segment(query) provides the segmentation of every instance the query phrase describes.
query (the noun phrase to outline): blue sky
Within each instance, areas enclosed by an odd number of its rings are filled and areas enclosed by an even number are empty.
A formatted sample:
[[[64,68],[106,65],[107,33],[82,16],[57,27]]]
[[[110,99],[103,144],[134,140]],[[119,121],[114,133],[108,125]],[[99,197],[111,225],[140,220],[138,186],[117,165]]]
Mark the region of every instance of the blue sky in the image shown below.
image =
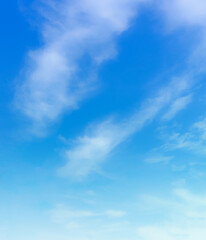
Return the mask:
[[[178,240],[203,240],[206,233],[205,227],[206,221],[205,161],[206,151],[206,96],[205,92],[206,60],[206,4],[204,0],[102,0],[98,1],[92,0],[46,0],[22,1],[0,2],[1,33],[0,44],[1,59],[0,122],[0,196],[0,237],[4,240]]]

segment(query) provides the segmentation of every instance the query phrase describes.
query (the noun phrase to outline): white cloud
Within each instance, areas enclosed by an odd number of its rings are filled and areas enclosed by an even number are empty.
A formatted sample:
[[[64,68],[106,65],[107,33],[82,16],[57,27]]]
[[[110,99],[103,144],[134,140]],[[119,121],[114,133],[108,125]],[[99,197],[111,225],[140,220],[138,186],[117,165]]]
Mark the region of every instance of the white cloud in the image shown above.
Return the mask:
[[[198,154],[202,154],[205,155],[206,153],[206,119],[204,119],[200,121],[195,123],[186,133],[179,133],[177,132],[170,135],[171,136],[167,138],[167,143],[162,147],[167,150],[174,149],[185,149],[193,152]]]
[[[176,0],[170,1],[166,0],[162,0],[161,2],[160,0],[161,5],[161,9],[162,9],[165,15],[165,17],[169,22],[172,26],[176,27],[183,26],[190,26],[188,27],[195,26],[206,27],[206,4],[205,0]]]
[[[162,110],[169,104],[174,101],[187,91],[191,86],[190,81],[185,77],[172,80],[167,86],[160,89],[154,97],[149,99],[143,104],[141,109],[130,117],[121,122],[117,122],[110,120],[105,121],[97,125],[91,127],[86,134],[82,137],[77,138],[76,143],[73,148],[66,152],[67,164],[58,171],[61,176],[69,176],[75,178],[80,178],[84,177],[93,171],[97,171],[100,165],[106,158],[109,153],[116,147],[137,131],[141,130],[143,126],[153,120],[158,114]],[[174,93],[174,88],[176,90]]]
[[[49,215],[51,221],[55,224],[53,230],[60,229],[60,232],[65,232],[63,236],[69,236],[68,240],[69,239],[73,240],[74,239],[79,240],[79,239],[83,240],[87,240],[92,239],[92,240],[99,239],[112,239],[116,238],[120,239],[125,240],[124,234],[126,233],[128,236],[128,223],[125,219],[128,212],[124,211],[115,209],[102,210],[100,207],[84,210],[80,209],[76,208],[76,209],[69,207],[65,205],[57,205],[56,207],[48,212],[48,217]]]
[[[64,205],[60,205],[49,212],[52,221],[62,227],[61,230],[67,229],[67,235],[72,236],[76,239],[80,239],[84,240],[89,239],[110,239],[119,239],[126,240],[128,236],[129,239],[148,240],[195,240],[197,239],[204,240],[206,232],[205,226],[206,222],[206,194],[194,193],[185,188],[175,188],[172,192],[168,192],[164,197],[160,197],[152,195],[145,195],[139,196],[134,208],[134,202],[132,205],[132,210],[129,206],[130,211],[112,210],[103,211],[87,210],[74,210],[69,209]],[[126,221],[127,215],[133,220],[130,222]]]
[[[40,31],[43,38],[43,45],[39,49],[30,51],[28,54],[27,64],[25,67],[21,86],[17,89],[16,100],[17,107],[34,122],[34,130],[37,134],[41,134],[44,128],[50,123],[56,120],[65,110],[70,111],[77,108],[80,101],[89,95],[96,88],[96,70],[98,66],[102,62],[111,58],[116,54],[115,39],[123,32],[129,28],[132,19],[137,13],[137,5],[145,1],[137,0],[104,0],[99,1],[91,0],[69,1],[70,0],[54,1],[46,1],[38,8],[43,20],[41,24]],[[81,63],[83,59],[88,57],[86,71],[81,71]]]
[[[167,163],[173,159],[173,156],[166,156],[158,155],[160,156],[156,156],[150,157],[145,159],[145,162],[150,163],[159,163],[164,162],[162,163]]]
[[[116,124],[110,120],[103,122],[96,126],[92,128],[90,134],[80,137],[76,140],[76,144],[74,148],[66,152],[66,157],[70,160],[63,168],[59,169],[60,175],[64,176],[68,175],[74,177],[83,177],[92,171],[97,170],[99,165],[104,159],[106,155],[110,153],[112,149],[113,149],[119,144],[127,138],[128,134],[132,131],[131,127],[124,123]]]
[[[193,127],[198,131],[200,135],[200,139],[203,141],[206,140],[206,118],[200,121],[195,123]]]
[[[122,217],[126,215],[126,212],[124,211],[111,210],[107,210],[105,213],[105,215],[111,218],[118,218]]]
[[[163,120],[171,120],[177,113],[181,111],[191,102],[191,97],[193,96],[189,95],[187,96],[181,97],[175,100],[172,104],[170,108],[163,116]]]
[[[65,205],[58,205],[53,209],[49,211],[51,218],[55,223],[62,224],[66,226],[74,226],[75,228],[86,223],[85,221],[95,220],[100,219],[116,219],[124,217],[127,213],[127,212],[119,210],[110,209],[110,210],[103,211],[85,210],[76,210],[67,208]]]
[[[58,205],[56,208],[50,211],[51,216],[53,220],[54,221],[58,223],[63,223],[70,224],[68,223],[73,222],[77,219],[88,218],[97,216],[99,214],[94,213],[93,211],[85,210],[71,210],[67,208],[63,205]]]
[[[173,226],[169,225],[167,226],[163,225],[161,226],[150,226],[139,228],[137,232],[138,232],[138,239],[141,240],[196,240],[196,239],[200,240],[204,240],[205,238],[206,231],[203,226],[201,227],[196,227],[188,226],[190,227]]]
[[[187,29],[187,35],[190,30],[190,35],[185,36],[190,39],[190,46],[192,50],[188,59],[189,66],[188,67],[188,72],[192,72],[196,74],[196,75],[200,73],[205,73],[206,69],[205,66],[206,56],[205,52],[206,48],[205,42],[206,36],[206,4],[205,0],[174,0],[170,1],[166,0],[155,1],[155,7],[160,10],[161,14],[163,14],[163,19],[166,26],[167,32],[173,30],[179,29],[183,30]]]
[[[194,194],[186,189],[175,189],[170,199],[158,198],[151,196],[144,197],[143,200],[144,201],[143,205],[146,204],[145,208],[147,208],[147,204],[149,205],[151,211],[151,206],[156,210],[151,213],[150,218],[153,219],[149,221],[150,223],[143,226],[137,228],[137,234],[139,240],[195,240],[197,239],[204,240],[206,232],[205,226],[206,222],[206,196]],[[164,211],[165,215],[162,215],[162,211]],[[158,218],[158,221],[154,219]]]

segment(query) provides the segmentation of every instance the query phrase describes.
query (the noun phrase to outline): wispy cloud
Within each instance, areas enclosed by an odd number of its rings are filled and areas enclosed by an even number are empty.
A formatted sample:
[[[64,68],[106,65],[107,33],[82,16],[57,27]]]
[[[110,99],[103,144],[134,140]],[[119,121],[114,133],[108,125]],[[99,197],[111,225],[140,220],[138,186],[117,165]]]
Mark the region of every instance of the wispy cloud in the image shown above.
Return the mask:
[[[206,14],[205,16],[206,10],[206,2],[203,0],[175,0],[171,1],[163,0],[159,2],[161,2],[161,9],[164,11],[165,17],[173,27],[195,26],[206,27]]]
[[[71,210],[66,207],[67,206],[62,205],[58,205],[56,208],[50,211],[52,218],[57,222],[61,222],[70,221],[70,220],[86,218],[91,217],[102,217],[100,216],[108,217],[112,217],[117,218],[122,217],[127,214],[126,213],[125,211],[117,210],[108,210],[100,212],[91,211],[87,210]]]
[[[73,1],[65,0],[61,1],[45,0],[39,7],[39,12],[42,17],[42,21],[40,31],[43,40],[43,44],[39,49],[33,50],[28,53],[27,61],[21,81],[23,83],[17,88],[16,101],[17,107],[28,117],[33,121],[34,125],[33,129],[37,134],[41,134],[48,124],[56,120],[65,110],[70,111],[77,108],[80,101],[89,95],[96,88],[96,70],[101,63],[115,56],[116,52],[115,41],[120,34],[129,28],[132,19],[137,13],[137,8],[138,4],[145,1],[137,0],[109,0],[101,1],[87,0]],[[83,64],[85,57],[87,60],[86,66]]]
[[[139,195],[137,202],[130,207],[128,211],[116,210],[97,211],[93,210],[78,210],[70,209],[64,205],[60,205],[48,212],[53,222],[62,226],[61,230],[67,229],[67,235],[75,237],[71,239],[94,239],[98,238],[103,239],[106,237],[109,239],[116,239],[116,238],[125,240],[129,235],[129,239],[154,240],[195,240],[197,239],[204,240],[206,232],[205,228],[206,220],[206,194],[194,193],[186,188],[175,188],[172,192],[168,191],[166,196],[161,197],[148,194],[144,195]],[[128,216],[131,220],[133,221],[127,221]]]
[[[166,32],[172,32],[176,30],[183,30],[183,36],[185,31],[189,34],[190,44],[191,49],[190,55],[187,60],[189,64],[188,68],[188,72],[192,72],[197,75],[200,73],[205,73],[206,71],[205,65],[206,57],[206,46],[205,42],[206,36],[206,2],[203,0],[175,0],[171,1],[165,0],[155,1],[156,8],[160,10],[160,11],[163,16],[163,20],[166,27]]]
[[[182,97],[181,97],[175,100],[172,104],[168,111],[164,114],[162,118],[164,119],[162,120],[171,120],[177,113],[181,111],[185,108],[186,108],[189,103],[191,102],[192,98],[192,96],[190,95]]]
[[[197,122],[193,124],[193,125],[187,132],[183,133],[176,132],[172,134],[171,135],[171,136],[167,138],[167,143],[162,147],[167,150],[176,149],[185,149],[197,154],[201,154],[205,155],[206,153],[206,119],[204,119],[202,120]]]
[[[73,148],[66,152],[66,158],[68,162],[65,166],[59,169],[59,174],[63,176],[69,176],[75,178],[80,178],[84,177],[93,171],[97,171],[100,165],[106,158],[109,153],[116,147],[136,132],[140,130],[147,124],[155,118],[166,106],[174,101],[187,91],[191,86],[190,81],[186,78],[182,77],[182,78],[173,79],[168,85],[160,89],[154,97],[147,100],[142,106],[140,110],[135,113],[129,118],[122,121],[107,120],[96,125],[92,126],[88,129],[88,133],[76,139],[76,143]],[[174,88],[176,90],[174,93]]]
[[[65,166],[58,171],[60,175],[65,176],[82,177],[93,171],[98,169],[99,165],[112,150],[123,141],[126,139],[132,128],[126,124],[122,123],[116,124],[110,120],[106,121],[101,123],[97,125],[90,128],[89,133],[77,139],[74,148],[66,152],[66,157],[69,161]]]
[[[55,208],[49,211],[49,215],[50,215],[53,222],[60,224],[64,226],[68,229],[73,230],[77,229],[79,231],[81,228],[91,228],[91,225],[88,226],[87,223],[93,221],[97,221],[104,222],[105,218],[108,221],[115,221],[124,217],[127,213],[127,212],[119,210],[114,210],[114,209],[102,211],[86,210],[78,210],[70,209],[64,205],[57,205]],[[86,232],[88,232],[88,229],[87,230]]]
[[[153,156],[145,159],[145,162],[150,163],[167,163],[173,159],[173,156],[167,156],[159,155],[157,156]]]
[[[189,239],[194,240],[198,239],[203,240],[206,233],[205,227],[206,221],[206,196],[198,194],[194,194],[187,190],[188,189],[175,189],[171,195],[169,199],[160,198],[151,196],[144,196],[143,201],[141,208],[145,205],[145,209],[149,208],[151,212],[150,217],[149,224],[137,228],[137,234],[140,240],[146,240],[185,240]]]

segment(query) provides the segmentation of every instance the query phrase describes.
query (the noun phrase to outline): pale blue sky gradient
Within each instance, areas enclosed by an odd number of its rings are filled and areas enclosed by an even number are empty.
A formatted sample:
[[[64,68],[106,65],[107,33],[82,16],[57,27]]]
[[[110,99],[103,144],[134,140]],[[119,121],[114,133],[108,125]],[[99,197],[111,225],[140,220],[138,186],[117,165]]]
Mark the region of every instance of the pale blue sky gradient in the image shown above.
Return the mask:
[[[205,189],[206,173],[206,93],[205,79],[206,75],[206,2],[202,0],[78,0],[57,0],[13,1],[0,3],[1,34],[0,43],[1,60],[0,119],[0,239],[5,240],[195,240],[204,240],[206,235],[206,193]]]

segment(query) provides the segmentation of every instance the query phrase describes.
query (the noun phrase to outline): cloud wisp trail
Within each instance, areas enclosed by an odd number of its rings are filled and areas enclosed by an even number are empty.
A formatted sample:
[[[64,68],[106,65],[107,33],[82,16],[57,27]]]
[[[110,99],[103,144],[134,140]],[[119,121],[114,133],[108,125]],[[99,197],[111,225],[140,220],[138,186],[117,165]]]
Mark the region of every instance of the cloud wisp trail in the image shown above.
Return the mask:
[[[66,152],[66,157],[68,161],[66,165],[58,170],[59,174],[63,176],[68,176],[77,179],[83,178],[92,172],[97,170],[101,164],[106,158],[114,148],[115,148],[123,142],[129,137],[139,131],[147,124],[156,118],[159,113],[164,110],[164,108],[170,105],[183,95],[189,90],[191,86],[190,81],[186,78],[182,77],[177,79],[172,80],[168,85],[160,89],[154,97],[149,99],[145,101],[140,110],[135,113],[129,118],[119,122],[111,120],[106,120],[102,122],[97,125],[93,126],[88,129],[88,133],[76,139],[76,143],[73,148]],[[174,89],[176,90],[174,93]]]
[[[16,104],[22,113],[32,120],[33,124],[33,132],[38,135],[42,135],[46,129],[48,125],[58,119],[65,111],[69,112],[77,108],[80,102],[87,97],[90,96],[97,86],[96,79],[97,70],[101,63],[112,58],[116,55],[117,51],[115,46],[116,38],[130,27],[132,19],[136,16],[138,4],[145,1],[137,0],[106,0],[102,1],[88,0],[72,1],[68,0],[56,1],[43,1],[39,8],[39,12],[42,17],[42,23],[40,28],[40,32],[42,36],[43,44],[39,49],[33,50],[28,53],[26,66],[23,70],[22,83],[17,89],[16,96]],[[87,59],[86,63],[86,67],[84,65],[84,59]],[[86,71],[81,70],[86,69]]]

